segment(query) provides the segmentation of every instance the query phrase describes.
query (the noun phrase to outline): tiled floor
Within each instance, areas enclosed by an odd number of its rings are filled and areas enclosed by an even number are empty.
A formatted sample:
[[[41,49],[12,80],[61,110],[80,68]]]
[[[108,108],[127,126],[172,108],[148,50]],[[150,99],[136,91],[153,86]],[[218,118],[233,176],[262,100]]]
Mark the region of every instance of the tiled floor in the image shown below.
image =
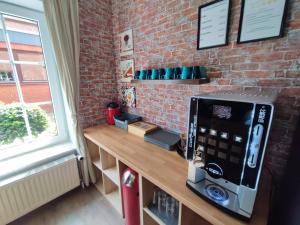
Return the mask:
[[[120,215],[100,193],[93,187],[90,187],[84,190],[78,188],[68,193],[49,203],[11,223],[8,225],[124,225],[124,222]]]

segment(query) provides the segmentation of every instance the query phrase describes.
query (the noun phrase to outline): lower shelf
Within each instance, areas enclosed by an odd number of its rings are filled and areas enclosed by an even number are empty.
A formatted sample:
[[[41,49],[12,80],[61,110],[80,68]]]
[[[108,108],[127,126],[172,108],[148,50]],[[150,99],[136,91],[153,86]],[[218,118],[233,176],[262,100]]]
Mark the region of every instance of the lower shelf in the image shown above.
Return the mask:
[[[103,173],[108,177],[118,186],[119,186],[119,178],[118,174],[117,167],[114,167],[110,168],[103,170]]]
[[[159,213],[156,207],[152,205],[147,206],[149,207],[144,207],[143,210],[152,218],[160,225],[178,225],[178,215],[175,217],[169,217],[164,213]]]

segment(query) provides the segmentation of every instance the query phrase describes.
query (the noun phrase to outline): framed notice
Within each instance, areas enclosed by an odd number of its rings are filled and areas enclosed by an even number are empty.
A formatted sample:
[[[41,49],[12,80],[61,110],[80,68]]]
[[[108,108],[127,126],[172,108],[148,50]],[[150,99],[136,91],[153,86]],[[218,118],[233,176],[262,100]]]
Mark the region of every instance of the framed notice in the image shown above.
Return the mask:
[[[198,20],[198,27],[197,48],[198,50],[227,45],[228,41],[229,18],[230,10],[230,0],[217,0],[201,6],[199,7]]]
[[[285,0],[242,0],[242,4],[238,37],[238,43],[244,43],[264,40],[272,38],[283,37],[283,30],[287,1]]]

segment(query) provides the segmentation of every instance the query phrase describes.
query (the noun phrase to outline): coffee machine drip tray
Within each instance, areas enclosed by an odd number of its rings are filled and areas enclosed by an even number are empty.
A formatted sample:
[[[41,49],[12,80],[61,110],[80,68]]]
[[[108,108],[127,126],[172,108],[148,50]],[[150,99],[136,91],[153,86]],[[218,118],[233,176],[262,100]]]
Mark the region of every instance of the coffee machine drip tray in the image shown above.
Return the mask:
[[[186,185],[195,193],[201,197],[213,203],[218,207],[230,213],[245,219],[249,219],[250,218],[250,214],[240,209],[239,204],[238,195],[206,179],[205,179],[195,183],[194,183],[188,180],[187,181]]]

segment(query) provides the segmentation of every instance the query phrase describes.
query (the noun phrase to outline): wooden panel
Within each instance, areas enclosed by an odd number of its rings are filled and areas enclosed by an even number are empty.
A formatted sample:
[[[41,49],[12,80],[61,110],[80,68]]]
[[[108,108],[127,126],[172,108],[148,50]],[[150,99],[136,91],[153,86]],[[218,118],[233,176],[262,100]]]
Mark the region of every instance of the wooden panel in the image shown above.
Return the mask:
[[[120,186],[119,191],[120,189],[119,194],[121,200],[122,206],[122,213],[124,219],[125,216],[124,212],[123,197],[123,192],[120,190],[122,190],[121,185],[122,187],[122,178],[123,174],[127,167],[125,164],[118,160],[117,163],[117,169],[119,173],[119,182]]]
[[[97,145],[88,139],[86,139],[86,141],[89,153],[90,153],[91,160],[94,161],[100,160],[99,149],[98,145]]]
[[[159,225],[156,221],[149,216],[146,212],[143,212],[144,222],[144,224],[142,225]]]
[[[205,220],[200,216],[188,208],[184,205],[182,205],[181,210],[181,221],[180,225],[211,225],[211,223],[210,223]]]
[[[112,155],[108,153],[104,150],[100,148],[100,153],[102,168],[104,170],[110,168],[116,167],[116,158],[112,156]]]
[[[118,190],[118,187],[104,174],[103,175],[103,179],[104,193],[107,194],[108,194],[117,190]]]
[[[146,207],[152,202],[153,198],[154,191],[155,185],[143,177],[142,178],[142,202],[143,202],[142,206],[145,207]]]
[[[267,178],[266,183],[260,187],[253,215],[249,223],[240,220],[222,211],[198,196],[194,194],[191,190],[186,187],[186,183],[188,167],[187,161],[183,159],[175,152],[167,151],[157,146],[144,141],[142,138],[129,134],[124,130],[108,125],[102,125],[90,128],[85,130],[85,137],[95,143],[110,154],[118,159],[136,171],[142,176],[168,193],[212,224],[221,225],[240,225],[244,224],[259,225],[267,225],[268,211],[269,182]],[[148,200],[149,196],[145,196],[145,200]]]
[[[96,177],[96,181],[95,186],[99,192],[102,192],[100,193],[104,194],[103,183],[102,173],[101,170],[100,170],[96,167],[94,167],[94,169]]]

